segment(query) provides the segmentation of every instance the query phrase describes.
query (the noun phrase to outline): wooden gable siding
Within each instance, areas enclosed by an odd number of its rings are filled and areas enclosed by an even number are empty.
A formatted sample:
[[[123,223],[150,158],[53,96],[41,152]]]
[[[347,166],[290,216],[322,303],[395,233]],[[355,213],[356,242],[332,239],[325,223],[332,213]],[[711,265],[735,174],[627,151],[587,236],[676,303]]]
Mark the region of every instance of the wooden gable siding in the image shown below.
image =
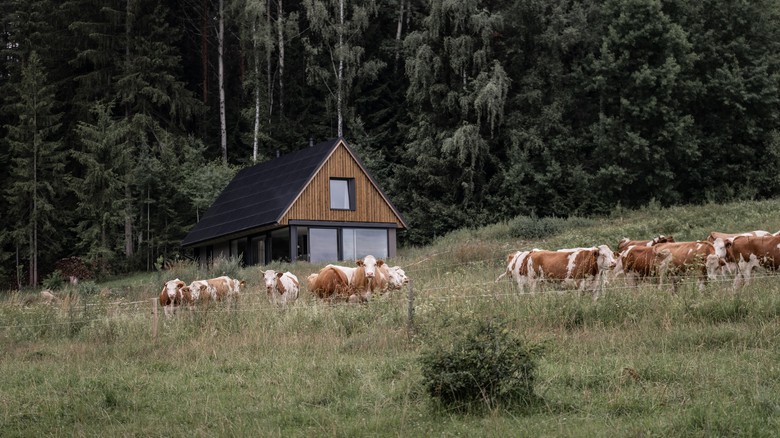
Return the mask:
[[[292,220],[330,221],[339,222],[372,222],[395,223],[400,227],[404,227],[402,223],[351,155],[343,145],[339,145],[280,221],[280,223],[286,225]],[[355,178],[355,201],[356,207],[354,211],[334,210],[330,209],[330,191],[329,184],[330,178]]]

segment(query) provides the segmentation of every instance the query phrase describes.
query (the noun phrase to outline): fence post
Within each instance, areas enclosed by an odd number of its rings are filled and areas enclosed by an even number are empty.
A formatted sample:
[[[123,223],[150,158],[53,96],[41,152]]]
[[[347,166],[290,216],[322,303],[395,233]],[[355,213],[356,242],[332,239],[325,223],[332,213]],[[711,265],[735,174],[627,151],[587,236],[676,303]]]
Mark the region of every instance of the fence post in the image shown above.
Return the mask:
[[[153,298],[152,311],[153,316],[152,321],[152,337],[155,341],[157,339],[158,317],[158,300]]]
[[[407,321],[407,333],[410,338],[413,334],[414,329],[413,325],[414,307],[414,295],[413,282],[410,278],[408,288],[408,298]]]

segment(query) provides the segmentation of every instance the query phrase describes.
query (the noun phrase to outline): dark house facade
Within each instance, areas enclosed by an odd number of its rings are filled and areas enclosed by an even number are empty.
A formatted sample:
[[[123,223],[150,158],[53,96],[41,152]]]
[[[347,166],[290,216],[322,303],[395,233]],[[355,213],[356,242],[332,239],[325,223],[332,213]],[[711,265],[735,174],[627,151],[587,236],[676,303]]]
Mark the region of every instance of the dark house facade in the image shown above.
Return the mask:
[[[182,242],[182,247],[194,249],[195,257],[205,264],[218,257],[242,257],[246,265],[263,265],[275,260],[288,261],[303,260],[318,262],[359,259],[368,254],[381,258],[395,257],[397,231],[408,228],[405,221],[380,188],[355,154],[342,138],[320,143],[242,170],[232,180]]]

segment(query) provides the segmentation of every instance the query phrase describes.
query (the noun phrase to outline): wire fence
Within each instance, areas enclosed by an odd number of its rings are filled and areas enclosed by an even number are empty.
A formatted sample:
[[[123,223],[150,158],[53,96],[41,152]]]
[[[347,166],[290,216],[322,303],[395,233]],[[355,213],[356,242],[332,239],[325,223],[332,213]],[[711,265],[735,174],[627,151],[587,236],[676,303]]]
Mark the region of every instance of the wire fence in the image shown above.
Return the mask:
[[[477,300],[512,298],[523,298],[530,299],[534,296],[552,294],[559,295],[578,290],[588,292],[592,289],[565,287],[559,282],[544,282],[533,293],[529,290],[520,291],[514,279],[510,277],[501,281],[489,281],[435,285],[416,285],[413,280],[406,288],[406,300],[400,297],[382,297],[377,299],[390,299],[400,306],[406,306],[408,324],[411,329],[415,306],[423,306],[428,302],[459,302]],[[152,323],[155,328],[158,323],[158,297],[132,301],[89,302],[70,304],[66,312],[74,312],[81,308],[86,310],[77,318],[78,324],[91,324],[119,317],[140,317],[144,319],[152,318]],[[207,312],[211,314],[245,314],[249,313],[274,314],[280,312],[280,307],[267,302],[264,291],[248,291],[242,293],[240,299],[229,305],[204,307],[197,303],[192,306],[192,310]],[[320,309],[346,307],[359,309],[360,305],[343,302],[325,303],[317,299],[303,299],[282,308],[286,311],[292,312],[310,311],[314,308]],[[634,291],[639,287],[626,284],[621,280],[610,279],[604,283],[592,279],[596,287],[591,291],[604,295]],[[687,276],[647,277],[639,284],[668,286],[670,278],[681,287],[690,286],[698,283],[698,279]],[[0,325],[0,330],[17,330],[72,325],[73,321],[66,318],[61,321],[54,321],[45,323]],[[708,283],[719,285],[732,284],[735,279],[723,277],[716,280],[708,280]],[[752,276],[750,280],[777,279],[777,275],[767,272],[762,274]],[[105,309],[105,313],[88,317],[89,313],[86,309]],[[391,296],[396,296],[405,293],[403,289],[387,294]],[[189,310],[187,305],[179,307],[178,311]],[[306,290],[302,289],[299,294],[306,295]],[[442,291],[459,292],[463,293],[442,293]],[[156,328],[152,330],[156,337]]]

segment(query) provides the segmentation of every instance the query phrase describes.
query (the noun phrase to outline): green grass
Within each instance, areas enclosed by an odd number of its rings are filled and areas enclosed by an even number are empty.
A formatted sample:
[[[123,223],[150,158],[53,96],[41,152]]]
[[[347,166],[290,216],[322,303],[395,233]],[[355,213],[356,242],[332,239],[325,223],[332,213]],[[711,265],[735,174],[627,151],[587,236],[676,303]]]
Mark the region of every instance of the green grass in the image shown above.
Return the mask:
[[[710,231],[780,230],[780,201],[765,201],[614,213],[610,218],[561,220],[540,225],[527,218],[454,233],[427,247],[404,248],[392,264],[402,265],[412,280],[415,297],[413,336],[407,332],[407,289],[366,305],[330,306],[319,304],[304,290],[296,304],[285,311],[270,306],[260,284],[260,268],[243,268],[237,275],[248,280],[248,289],[235,310],[219,306],[204,312],[184,312],[168,321],[160,314],[157,339],[152,338],[152,300],[168,277],[210,276],[190,266],[175,267],[173,272],[142,274],[98,284],[100,291],[93,295],[56,291],[64,300],[56,306],[45,306],[31,293],[6,292],[0,304],[0,435],[5,436],[372,436],[775,436],[780,428],[780,345],[780,277],[761,278],[735,292],[729,282],[709,284],[703,291],[684,283],[676,294],[646,284],[632,290],[617,282],[596,302],[588,294],[552,289],[533,295],[517,295],[510,281],[493,282],[504,269],[505,254],[514,249],[567,247],[607,243],[614,247],[619,238],[672,234],[679,240],[704,239]],[[545,351],[538,363],[536,391],[543,403],[530,411],[493,410],[477,414],[449,412],[436,405],[423,390],[419,359],[421,352],[445,339],[465,320],[496,318],[507,322],[514,334]],[[321,266],[302,263],[274,267],[293,271],[302,280]]]

